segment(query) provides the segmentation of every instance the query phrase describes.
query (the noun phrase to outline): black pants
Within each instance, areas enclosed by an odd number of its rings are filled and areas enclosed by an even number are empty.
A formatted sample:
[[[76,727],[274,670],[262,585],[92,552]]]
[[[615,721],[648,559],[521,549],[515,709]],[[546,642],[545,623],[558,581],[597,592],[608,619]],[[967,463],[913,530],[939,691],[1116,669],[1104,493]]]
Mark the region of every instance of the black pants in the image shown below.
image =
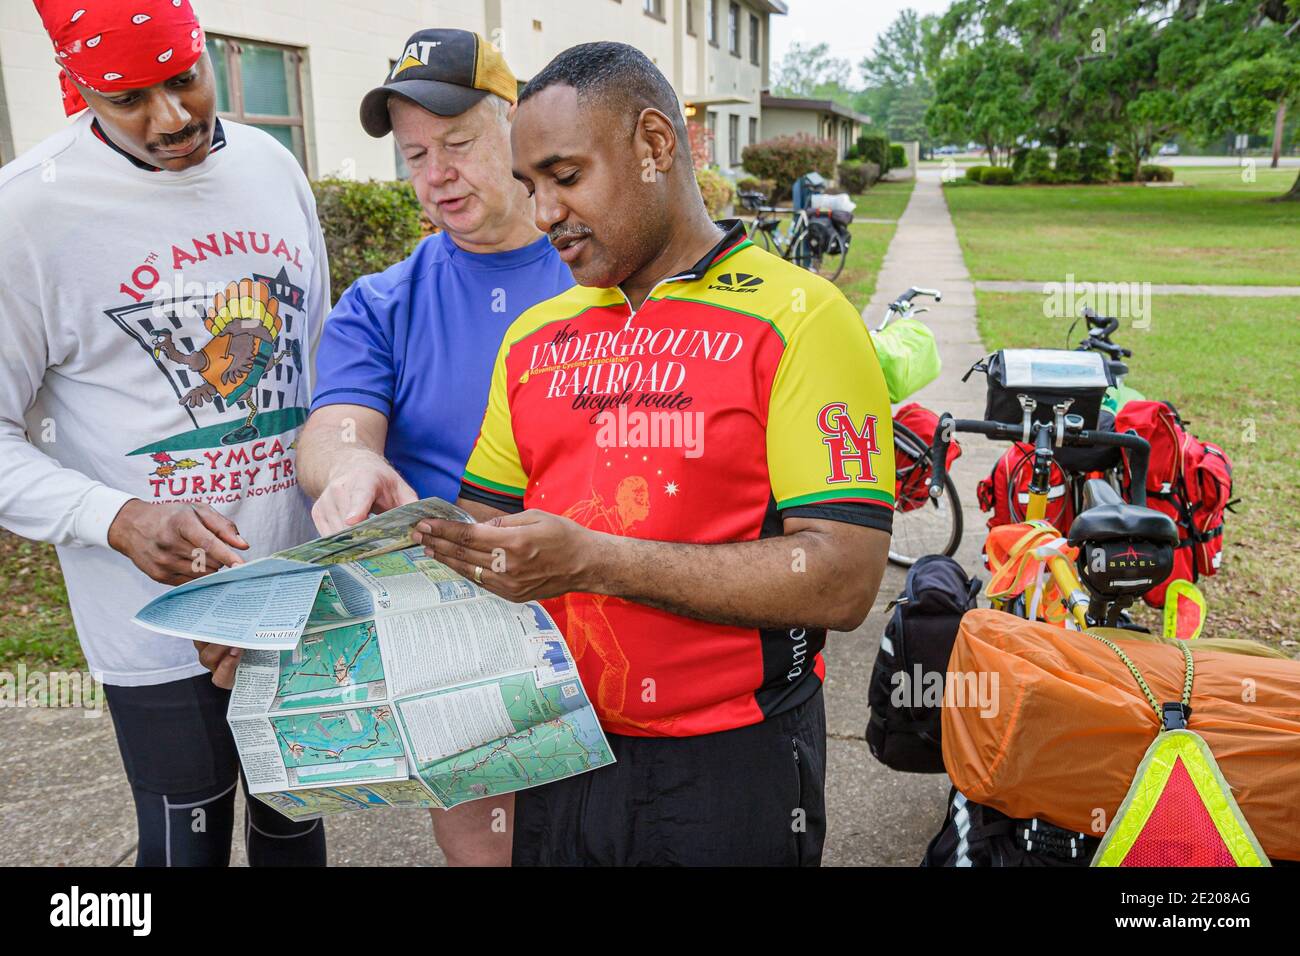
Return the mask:
[[[652,738],[608,735],[616,764],[516,794],[514,865],[679,865],[698,866],[753,865],[819,866],[825,832],[824,794],[826,737],[823,695],[820,691],[802,706],[752,726],[708,735],[682,738]]]
[[[139,836],[136,866],[227,866],[230,858],[236,788],[241,782],[237,751],[225,716],[230,693],[215,686],[207,674],[163,684],[134,687],[105,685],[105,691],[128,781],[133,789]],[[323,866],[326,862],[324,828],[320,820],[293,822],[256,798],[250,798],[244,822],[245,844],[251,866]]]

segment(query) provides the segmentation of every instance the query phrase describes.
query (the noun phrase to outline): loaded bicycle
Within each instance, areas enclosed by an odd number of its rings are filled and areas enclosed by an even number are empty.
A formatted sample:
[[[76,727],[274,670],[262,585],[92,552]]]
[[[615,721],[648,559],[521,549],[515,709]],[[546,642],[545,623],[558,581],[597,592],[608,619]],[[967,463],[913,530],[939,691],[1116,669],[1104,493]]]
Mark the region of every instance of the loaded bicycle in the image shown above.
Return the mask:
[[[775,254],[831,281],[837,279],[844,268],[851,239],[848,224],[852,222],[852,213],[838,210],[806,208],[780,208],[769,204],[767,195],[754,191],[741,191],[739,197],[742,207],[754,213],[755,217],[750,232],[751,240],[766,250]],[[782,229],[782,214],[793,214],[789,232]],[[818,194],[824,190],[824,186],[811,186],[811,193]]]
[[[911,567],[923,554],[955,555],[963,533],[962,509],[956,487],[945,468],[940,477],[934,478],[931,446],[938,421],[937,415],[915,403],[899,408],[893,415],[896,478],[895,489],[895,515],[888,559],[898,566]],[[942,301],[942,291],[913,286],[890,302],[877,326],[871,330],[890,390],[891,403],[903,400],[937,376],[940,364],[932,333],[915,318],[929,309],[916,307],[915,301],[922,297]],[[942,495],[930,494],[932,479],[942,483]]]

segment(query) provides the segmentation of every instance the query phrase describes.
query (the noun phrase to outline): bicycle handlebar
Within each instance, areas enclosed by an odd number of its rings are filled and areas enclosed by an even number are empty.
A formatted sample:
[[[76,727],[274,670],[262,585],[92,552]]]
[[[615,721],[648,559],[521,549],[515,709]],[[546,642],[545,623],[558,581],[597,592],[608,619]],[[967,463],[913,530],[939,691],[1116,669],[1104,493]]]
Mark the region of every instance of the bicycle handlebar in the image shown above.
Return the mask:
[[[937,302],[942,300],[942,292],[939,290],[917,287],[912,287],[896,298],[890,305],[903,307],[919,295],[931,297]]]
[[[940,498],[947,471],[946,457],[951,433],[958,432],[981,434],[992,439],[1017,442],[1025,440],[1024,425],[980,420],[958,420],[946,412],[940,416],[931,451],[933,472],[931,478],[929,493],[932,498]],[[1061,438],[1061,445],[1079,447],[1117,447],[1131,451],[1130,462],[1132,505],[1146,506],[1146,480],[1150,447],[1146,440],[1133,433],[1120,433],[1081,429],[1076,431],[1065,430]],[[1036,455],[1040,449],[1050,449],[1055,425],[1048,423],[1034,423],[1032,427]]]
[[[1083,315],[1090,329],[1090,335],[1096,335],[1106,339],[1119,329],[1120,323],[1118,318],[1101,316],[1089,307],[1084,307]]]

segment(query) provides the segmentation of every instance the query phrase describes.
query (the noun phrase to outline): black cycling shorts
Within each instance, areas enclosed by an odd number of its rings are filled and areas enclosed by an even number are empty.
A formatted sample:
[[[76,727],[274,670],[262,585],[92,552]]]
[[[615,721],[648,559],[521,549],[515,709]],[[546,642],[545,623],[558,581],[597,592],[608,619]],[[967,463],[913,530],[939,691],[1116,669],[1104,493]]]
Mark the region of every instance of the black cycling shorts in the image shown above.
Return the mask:
[[[796,708],[750,726],[712,734],[679,738],[608,735],[616,764],[516,794],[513,861],[515,865],[819,865],[825,833],[826,728],[823,695],[821,691]]]

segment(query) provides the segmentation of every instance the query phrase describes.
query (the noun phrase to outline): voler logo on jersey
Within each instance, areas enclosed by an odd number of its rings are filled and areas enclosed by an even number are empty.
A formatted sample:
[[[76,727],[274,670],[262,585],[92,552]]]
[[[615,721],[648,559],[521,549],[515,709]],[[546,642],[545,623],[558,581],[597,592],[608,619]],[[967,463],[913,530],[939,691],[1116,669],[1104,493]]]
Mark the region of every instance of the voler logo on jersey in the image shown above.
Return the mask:
[[[739,273],[725,273],[718,276],[716,282],[707,287],[711,290],[717,290],[741,293],[752,293],[757,291],[757,287],[763,284],[763,279],[753,274]]]
[[[837,402],[824,405],[817,414],[817,426],[824,436],[822,440],[829,450],[830,472],[825,481],[829,484],[846,483],[855,480],[847,474],[846,464],[856,461],[858,468],[858,482],[874,482],[876,478],[869,457],[880,454],[876,434],[877,416],[865,414],[861,428],[856,428],[845,403]]]
[[[403,71],[412,67],[427,66],[433,49],[441,45],[441,41],[417,41],[409,44],[401,57],[395,65],[389,79],[394,78]]]

